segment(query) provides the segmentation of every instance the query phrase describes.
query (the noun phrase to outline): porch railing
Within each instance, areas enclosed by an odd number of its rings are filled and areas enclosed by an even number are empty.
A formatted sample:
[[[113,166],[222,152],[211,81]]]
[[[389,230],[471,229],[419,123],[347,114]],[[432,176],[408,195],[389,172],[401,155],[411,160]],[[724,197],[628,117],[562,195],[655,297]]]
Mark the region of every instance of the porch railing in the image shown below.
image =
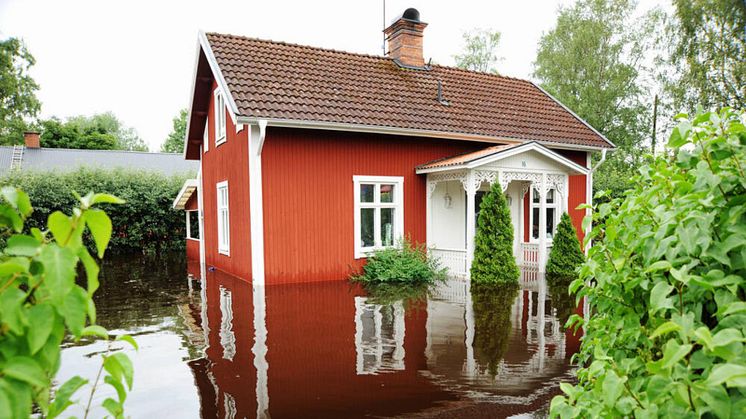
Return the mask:
[[[521,243],[520,245],[518,265],[524,267],[524,268],[537,269],[539,268],[539,245],[535,243]]]
[[[466,249],[457,249],[435,248],[430,250],[432,256],[438,259],[443,267],[447,268],[451,277],[462,278],[466,278],[467,274],[466,259]]]

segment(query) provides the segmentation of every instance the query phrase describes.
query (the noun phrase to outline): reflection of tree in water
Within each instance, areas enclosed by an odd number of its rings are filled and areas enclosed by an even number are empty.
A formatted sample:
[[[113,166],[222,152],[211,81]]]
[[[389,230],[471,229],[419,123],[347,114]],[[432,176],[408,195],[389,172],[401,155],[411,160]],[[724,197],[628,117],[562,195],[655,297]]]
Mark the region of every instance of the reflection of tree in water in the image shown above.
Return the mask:
[[[486,365],[489,373],[493,378],[497,373],[497,366],[502,359],[507,349],[511,330],[511,308],[517,296],[519,288],[518,284],[472,284],[471,291],[475,324],[474,345],[478,361],[479,359],[482,365]]]
[[[568,319],[576,310],[575,296],[569,294],[568,287],[575,278],[564,276],[547,274],[546,279],[548,287],[549,297],[551,301],[551,305],[557,312],[556,316],[558,319],[563,329]]]
[[[416,308],[425,308],[427,300],[431,290],[431,286],[425,283],[415,284],[385,284],[387,283],[375,284],[371,283],[364,286],[365,291],[368,295],[367,303],[385,306],[391,305],[401,300],[405,309]]]

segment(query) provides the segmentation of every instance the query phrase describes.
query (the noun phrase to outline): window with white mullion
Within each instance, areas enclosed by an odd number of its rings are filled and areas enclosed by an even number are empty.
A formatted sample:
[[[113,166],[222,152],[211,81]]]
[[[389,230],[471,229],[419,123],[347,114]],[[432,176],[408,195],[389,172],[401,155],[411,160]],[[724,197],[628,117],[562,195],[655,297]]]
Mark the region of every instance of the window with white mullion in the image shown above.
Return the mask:
[[[545,203],[546,231],[546,240],[551,242],[553,237],[560,214],[560,200],[557,191],[553,188],[547,190],[546,194]],[[530,219],[531,233],[530,238],[532,242],[538,242],[540,235],[540,219],[539,215],[541,211],[541,196],[536,188],[531,188],[530,204],[531,202]]]
[[[403,231],[403,179],[399,177],[374,177],[354,176],[355,220],[355,258],[365,257],[368,252],[395,245],[398,238],[402,236]]]

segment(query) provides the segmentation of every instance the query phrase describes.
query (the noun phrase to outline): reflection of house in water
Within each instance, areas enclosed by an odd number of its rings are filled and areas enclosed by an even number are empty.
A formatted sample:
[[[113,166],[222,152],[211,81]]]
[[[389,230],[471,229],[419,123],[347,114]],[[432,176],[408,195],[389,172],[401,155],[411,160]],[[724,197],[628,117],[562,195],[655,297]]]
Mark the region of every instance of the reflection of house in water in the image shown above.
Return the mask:
[[[204,357],[190,362],[200,394],[203,417],[343,417],[408,415],[486,399],[495,402],[496,414],[530,412],[540,408],[556,391],[556,378],[568,371],[567,359],[577,343],[560,329],[542,289],[526,289],[509,302],[507,348],[493,378],[486,367],[489,361],[479,344],[480,319],[475,324],[474,313],[480,314],[481,305],[474,306],[471,296],[462,289],[442,290],[423,307],[409,307],[401,302],[386,305],[372,304],[361,289],[337,282],[258,287],[218,272],[209,272],[202,293],[205,309],[202,315],[207,344]]]

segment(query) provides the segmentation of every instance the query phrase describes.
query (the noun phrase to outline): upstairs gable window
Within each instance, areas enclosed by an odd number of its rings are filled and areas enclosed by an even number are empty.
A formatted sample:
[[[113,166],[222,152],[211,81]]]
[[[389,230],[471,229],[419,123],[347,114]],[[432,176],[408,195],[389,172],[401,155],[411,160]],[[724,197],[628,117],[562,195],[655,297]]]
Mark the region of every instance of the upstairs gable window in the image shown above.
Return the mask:
[[[370,252],[388,247],[394,246],[403,235],[403,177],[354,176],[354,198],[355,258],[364,258]]]
[[[214,99],[215,106],[215,119],[214,117],[215,125],[215,145],[217,146],[221,144],[226,141],[226,114],[224,96],[220,89],[215,89],[215,101]]]

